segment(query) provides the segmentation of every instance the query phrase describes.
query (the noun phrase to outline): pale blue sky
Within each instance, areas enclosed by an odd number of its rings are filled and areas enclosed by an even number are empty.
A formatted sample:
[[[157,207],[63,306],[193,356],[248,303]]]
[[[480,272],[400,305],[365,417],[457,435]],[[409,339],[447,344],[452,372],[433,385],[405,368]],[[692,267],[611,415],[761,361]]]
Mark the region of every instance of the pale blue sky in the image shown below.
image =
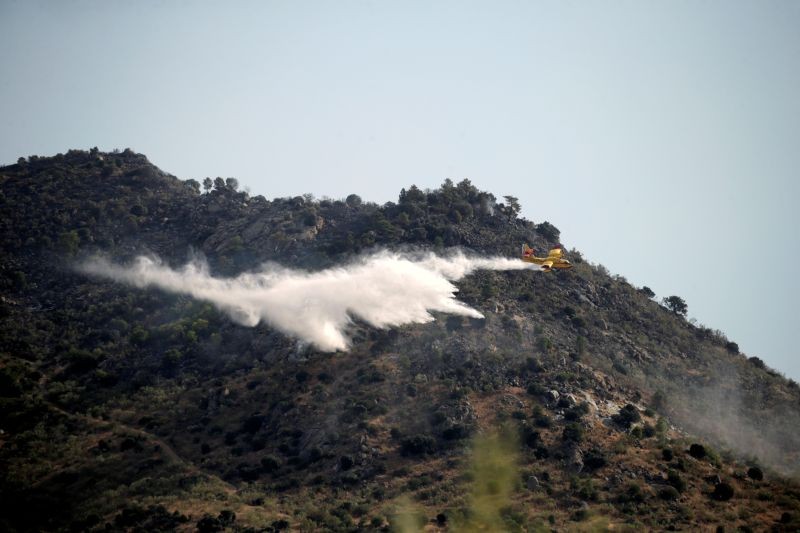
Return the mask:
[[[751,1],[423,1],[139,2],[83,1],[48,2],[0,0],[0,163],[12,163],[21,155],[51,155],[72,148],[130,148],[146,154],[157,166],[182,178],[235,177],[253,193],[271,197],[311,193],[339,198],[353,192],[379,203],[395,199],[402,186],[437,187],[445,178],[466,179],[498,196],[519,196],[526,218],[550,221],[561,229],[564,243],[638,285],[649,285],[660,297],[676,293],[686,299],[691,317],[723,331],[745,351],[800,380],[797,262],[800,250],[796,204],[800,197],[800,1]]]

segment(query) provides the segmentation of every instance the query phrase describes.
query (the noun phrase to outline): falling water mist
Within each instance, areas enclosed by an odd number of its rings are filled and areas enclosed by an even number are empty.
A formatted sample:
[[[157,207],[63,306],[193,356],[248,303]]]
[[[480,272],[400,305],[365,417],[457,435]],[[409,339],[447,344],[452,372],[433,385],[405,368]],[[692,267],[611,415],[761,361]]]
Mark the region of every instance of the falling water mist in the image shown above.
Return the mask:
[[[287,334],[314,345],[322,351],[346,350],[351,343],[346,330],[355,317],[377,328],[388,328],[414,323],[425,323],[435,320],[430,312],[440,312],[482,319],[481,313],[456,299],[457,287],[452,283],[477,270],[539,270],[538,266],[503,257],[471,257],[457,250],[442,256],[431,253],[414,255],[382,251],[343,266],[315,272],[288,269],[272,263],[263,265],[259,270],[228,278],[212,277],[204,260],[194,260],[179,269],[171,268],[155,258],[140,256],[130,265],[121,265],[99,257],[87,260],[77,267],[82,272],[139,287],[155,287],[170,292],[184,294],[212,303],[241,325],[254,326],[263,321]]]

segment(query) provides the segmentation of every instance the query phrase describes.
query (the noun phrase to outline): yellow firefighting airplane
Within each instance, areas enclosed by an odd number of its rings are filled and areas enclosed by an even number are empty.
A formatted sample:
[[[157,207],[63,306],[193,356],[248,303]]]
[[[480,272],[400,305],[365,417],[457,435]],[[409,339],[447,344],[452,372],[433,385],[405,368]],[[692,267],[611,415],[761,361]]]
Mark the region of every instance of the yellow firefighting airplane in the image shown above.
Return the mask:
[[[574,266],[567,260],[562,258],[562,250],[560,246],[554,248],[550,250],[547,257],[536,257],[533,249],[526,244],[524,244],[522,248],[522,255],[521,260],[539,265],[541,269],[547,272],[554,268],[559,269],[568,269]]]

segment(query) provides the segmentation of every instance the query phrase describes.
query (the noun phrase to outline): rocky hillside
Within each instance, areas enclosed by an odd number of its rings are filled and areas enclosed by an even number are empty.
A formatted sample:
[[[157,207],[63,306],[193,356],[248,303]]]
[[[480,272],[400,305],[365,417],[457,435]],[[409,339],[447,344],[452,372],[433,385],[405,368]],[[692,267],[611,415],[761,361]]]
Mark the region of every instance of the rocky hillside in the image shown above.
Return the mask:
[[[456,246],[473,252],[514,257],[523,241],[543,250],[561,239],[556,226],[519,219],[517,198],[498,199],[464,181],[431,191],[403,188],[396,203],[374,205],[353,194],[343,200],[317,199],[310,195],[271,200],[241,192],[235,179],[178,180],[132,152],[102,153],[94,149],[46,158],[30,157],[0,170],[0,529],[12,531],[281,531],[429,530],[434,531],[667,530],[800,530],[800,486],[794,481],[800,462],[800,389],[754,357],[747,357],[721,332],[685,321],[678,298],[667,307],[651,299],[652,294],[569,251],[573,270],[543,274],[481,271],[459,282],[459,298],[486,315],[482,320],[442,315],[433,323],[380,331],[357,322],[351,351],[321,354],[266,326],[240,327],[209,304],[152,289],[141,290],[83,276],[72,268],[82,258],[99,252],[122,263],[144,252],[177,266],[196,254],[205,255],[215,276],[235,275],[269,261],[313,271],[340,264],[377,248],[445,250]]]

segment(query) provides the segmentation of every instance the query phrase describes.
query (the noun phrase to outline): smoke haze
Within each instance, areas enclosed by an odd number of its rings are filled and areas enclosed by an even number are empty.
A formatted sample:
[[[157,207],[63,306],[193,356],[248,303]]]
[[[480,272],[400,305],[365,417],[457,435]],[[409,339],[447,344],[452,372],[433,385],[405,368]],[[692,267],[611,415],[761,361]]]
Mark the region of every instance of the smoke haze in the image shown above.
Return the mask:
[[[430,312],[440,312],[482,319],[481,313],[456,299],[457,287],[452,283],[477,270],[539,270],[538,266],[514,259],[469,257],[460,252],[441,257],[431,253],[414,256],[385,251],[367,256],[346,266],[311,272],[287,269],[275,264],[265,264],[259,271],[244,273],[234,278],[216,278],[210,275],[207,264],[197,259],[176,270],[155,259],[141,256],[128,266],[113,263],[103,258],[90,259],[78,267],[83,272],[139,287],[156,287],[169,292],[184,294],[212,303],[240,324],[252,327],[263,321],[289,335],[312,344],[322,351],[347,350],[351,342],[346,332],[354,316],[377,328],[388,328],[413,323],[425,323],[435,320]]]

